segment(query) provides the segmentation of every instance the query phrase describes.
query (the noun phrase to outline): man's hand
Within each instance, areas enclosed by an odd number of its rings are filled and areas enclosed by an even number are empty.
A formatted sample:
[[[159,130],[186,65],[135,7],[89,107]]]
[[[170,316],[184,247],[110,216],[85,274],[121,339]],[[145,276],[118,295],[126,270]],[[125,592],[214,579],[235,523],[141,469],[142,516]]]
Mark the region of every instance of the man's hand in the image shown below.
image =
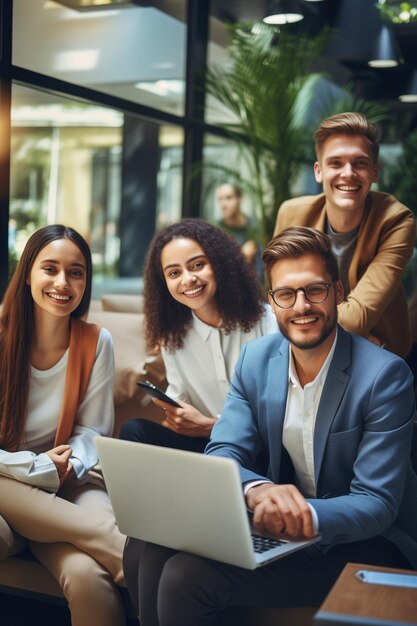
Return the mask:
[[[253,525],[261,532],[269,532],[275,535],[286,533],[292,536],[303,535],[307,537],[313,537],[315,532],[311,510],[306,500],[294,485],[279,485],[268,483],[264,483],[250,488],[246,495],[246,501],[249,509],[253,511]]]
[[[72,471],[72,464],[68,460],[72,453],[70,446],[65,444],[56,447],[46,452],[46,453],[52,460],[56,467],[61,485],[68,477]]]
[[[194,437],[209,437],[212,429],[215,422],[214,418],[204,416],[196,409],[187,403],[181,402],[181,408],[177,408],[162,401],[154,398],[153,402],[165,410],[165,418],[162,423],[166,427],[173,431],[183,435]]]

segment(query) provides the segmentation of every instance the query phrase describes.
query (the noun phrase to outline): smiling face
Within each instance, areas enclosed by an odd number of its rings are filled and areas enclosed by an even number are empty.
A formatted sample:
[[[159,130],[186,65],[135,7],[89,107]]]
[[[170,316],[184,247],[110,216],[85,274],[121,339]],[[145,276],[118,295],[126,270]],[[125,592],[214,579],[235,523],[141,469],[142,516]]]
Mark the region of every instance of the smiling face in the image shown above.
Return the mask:
[[[219,318],[214,298],[217,288],[217,282],[210,262],[203,249],[196,241],[186,238],[177,238],[172,240],[163,248],[161,256],[161,264],[167,287],[172,297],[177,301],[192,309],[199,318],[211,325],[217,325]]]
[[[377,181],[378,173],[378,166],[373,159],[370,142],[366,137],[359,135],[352,135],[336,134],[327,138],[320,150],[319,160],[315,164],[314,169],[317,182],[322,183],[324,193],[326,197],[326,207],[331,226],[333,215],[344,217],[348,224],[347,228],[352,229],[360,223],[364,212],[366,200],[372,184]]]
[[[339,280],[330,287],[328,296],[324,302],[317,304],[313,304],[307,301],[303,293],[298,290],[296,301],[290,309],[283,309],[277,306],[269,294],[269,301],[277,319],[279,327],[283,335],[299,350],[310,350],[314,348],[330,348],[335,335],[337,320],[337,305],[343,301],[343,288]],[[270,270],[271,290],[286,287],[297,289],[316,282],[331,283],[332,279],[326,270],[322,258],[314,254],[306,254],[300,257],[284,259],[276,261]]]
[[[60,317],[68,316],[77,308],[81,301],[86,287],[86,260],[77,245],[68,239],[64,238],[55,240],[46,245],[36,257],[27,280],[30,287],[36,314],[41,312]]]

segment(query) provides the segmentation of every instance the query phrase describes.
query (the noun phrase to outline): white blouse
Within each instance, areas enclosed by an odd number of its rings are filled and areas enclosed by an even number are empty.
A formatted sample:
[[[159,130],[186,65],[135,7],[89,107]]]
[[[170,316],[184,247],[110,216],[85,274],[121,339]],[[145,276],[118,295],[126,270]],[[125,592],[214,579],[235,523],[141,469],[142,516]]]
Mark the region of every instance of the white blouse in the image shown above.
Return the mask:
[[[38,370],[32,367],[30,380],[25,440],[21,443],[17,452],[11,453],[0,449],[0,474],[37,486],[48,491],[56,492],[59,487],[59,478],[55,465],[45,452],[53,448],[64,392],[66,370],[69,350],[68,349],[58,363],[48,370]],[[110,333],[105,329],[101,329],[97,346],[96,358],[87,391],[79,408],[72,436],[68,442],[72,450],[70,461],[78,478],[82,479],[98,460],[93,438],[98,435],[111,435],[114,423],[113,387],[114,369],[113,343]]]
[[[276,319],[269,306],[265,304],[265,313],[248,334],[239,328],[227,334],[220,328],[215,328],[204,323],[193,313],[192,318],[192,325],[185,338],[183,347],[172,352],[162,347],[162,355],[165,366],[168,383],[167,394],[173,398],[181,400],[190,404],[200,411],[204,415],[210,417],[217,417],[221,412],[229,387],[231,378],[242,347],[249,341],[267,334],[276,333],[278,329]]]

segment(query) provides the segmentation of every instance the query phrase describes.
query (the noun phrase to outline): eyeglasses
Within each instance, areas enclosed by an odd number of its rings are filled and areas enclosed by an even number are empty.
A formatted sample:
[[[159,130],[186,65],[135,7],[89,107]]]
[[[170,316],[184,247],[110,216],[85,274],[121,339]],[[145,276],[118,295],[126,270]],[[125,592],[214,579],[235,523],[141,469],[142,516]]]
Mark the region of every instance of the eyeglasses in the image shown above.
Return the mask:
[[[324,302],[328,296],[330,287],[338,281],[333,281],[330,283],[325,283],[319,282],[311,283],[305,287],[302,287],[295,289],[288,287],[282,287],[273,291],[271,290],[268,292],[278,307],[285,309],[293,307],[296,301],[298,292],[302,291],[306,300],[310,303],[317,304]]]

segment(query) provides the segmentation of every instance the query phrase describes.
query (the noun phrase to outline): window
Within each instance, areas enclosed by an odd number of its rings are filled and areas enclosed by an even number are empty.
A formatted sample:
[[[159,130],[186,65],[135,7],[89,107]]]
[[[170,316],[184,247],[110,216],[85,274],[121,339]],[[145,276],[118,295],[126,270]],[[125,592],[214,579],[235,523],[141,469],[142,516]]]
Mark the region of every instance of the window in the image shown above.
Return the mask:
[[[127,2],[97,9],[92,2],[82,2],[75,0],[50,1],[40,0],[13,0],[13,64],[53,77],[175,114],[182,115],[184,111],[186,30],[185,17],[185,0],[167,3],[170,15],[153,8],[136,6]],[[84,10],[69,9],[69,5],[83,7]]]
[[[36,229],[47,224],[60,223],[74,227],[88,240],[92,251],[96,292],[111,291],[121,276],[124,280],[125,289],[129,291],[129,280],[134,291],[138,290],[138,284],[148,244],[156,227],[180,219],[181,207],[183,130],[177,127],[147,122],[137,116],[126,116],[113,109],[72,100],[14,83],[12,91],[12,114],[9,246],[12,262],[19,257],[28,238]]]

